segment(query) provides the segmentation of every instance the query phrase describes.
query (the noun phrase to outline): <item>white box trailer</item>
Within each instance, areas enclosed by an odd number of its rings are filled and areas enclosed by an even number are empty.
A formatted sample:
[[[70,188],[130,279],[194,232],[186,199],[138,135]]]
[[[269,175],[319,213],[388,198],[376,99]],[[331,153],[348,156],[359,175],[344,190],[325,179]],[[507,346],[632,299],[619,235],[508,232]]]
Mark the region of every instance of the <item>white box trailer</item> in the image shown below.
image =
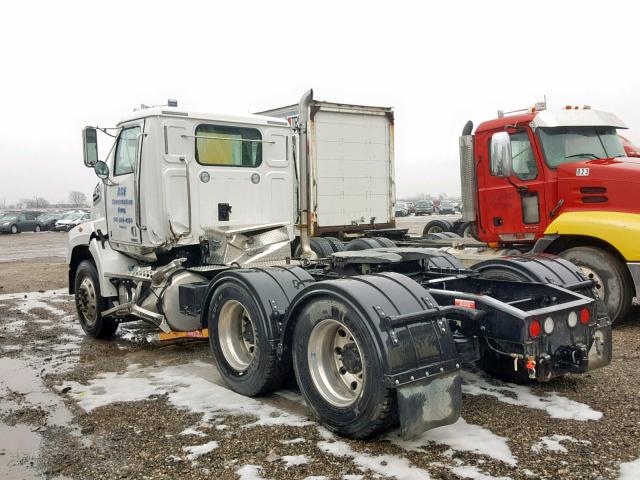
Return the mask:
[[[314,100],[310,103],[308,131],[311,172],[312,210],[313,219],[312,236],[331,235],[343,236],[350,233],[372,229],[395,228],[394,137],[394,115],[391,108],[341,104]],[[299,115],[299,104],[262,111],[258,114],[287,119],[292,126],[296,126]]]

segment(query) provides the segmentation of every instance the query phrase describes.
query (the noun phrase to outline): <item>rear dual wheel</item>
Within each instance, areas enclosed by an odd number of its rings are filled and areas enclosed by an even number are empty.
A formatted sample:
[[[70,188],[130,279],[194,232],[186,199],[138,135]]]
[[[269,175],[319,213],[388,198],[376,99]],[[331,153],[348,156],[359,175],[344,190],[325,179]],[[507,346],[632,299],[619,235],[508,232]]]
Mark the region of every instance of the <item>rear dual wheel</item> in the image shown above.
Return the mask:
[[[290,365],[278,358],[276,353],[268,340],[267,321],[252,294],[243,284],[228,281],[221,284],[214,292],[211,299],[208,315],[209,341],[219,372],[232,390],[247,396],[255,396],[267,393],[281,386],[290,371]]]
[[[293,336],[293,363],[298,386],[308,405],[316,417],[320,418],[327,427],[338,434],[354,438],[364,438],[389,429],[398,422],[395,393],[392,389],[386,388],[381,380],[383,378],[381,360],[375,349],[365,321],[360,314],[341,301],[325,297],[319,297],[310,301],[301,311],[297,319]]]

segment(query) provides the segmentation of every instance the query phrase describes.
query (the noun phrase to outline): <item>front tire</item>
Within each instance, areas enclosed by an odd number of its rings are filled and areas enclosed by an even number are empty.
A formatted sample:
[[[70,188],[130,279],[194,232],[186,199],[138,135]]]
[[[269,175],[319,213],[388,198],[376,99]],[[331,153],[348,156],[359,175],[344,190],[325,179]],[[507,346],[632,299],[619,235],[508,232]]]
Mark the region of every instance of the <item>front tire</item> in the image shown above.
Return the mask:
[[[111,318],[103,318],[101,312],[108,308],[106,299],[100,295],[98,274],[95,266],[91,261],[85,260],[80,263],[76,271],[75,280],[75,301],[77,314],[82,328],[86,334],[94,338],[104,338],[113,336],[118,327],[118,323]]]
[[[252,295],[243,285],[232,281],[226,281],[217,287],[212,296],[208,314],[209,342],[220,374],[233,391],[248,396],[258,396],[272,391],[280,387],[290,372],[290,368],[285,361],[279,360],[268,339],[266,323],[267,322]]]
[[[36,225],[34,229],[35,232],[40,232],[41,230],[41,229],[40,225]]]
[[[559,253],[559,256],[580,267],[586,277],[595,280],[598,284],[595,291],[605,304],[607,312],[613,323],[621,320],[627,315],[632,304],[633,292],[630,282],[627,278],[624,264],[615,256],[606,250],[594,247],[575,247]]]
[[[16,234],[20,232],[19,231],[17,225],[12,225],[10,230],[12,234]]]
[[[327,297],[319,297],[312,300],[301,310],[295,326],[293,338],[293,363],[298,386],[311,411],[326,427],[340,435],[355,438],[366,438],[387,430],[398,424],[398,417],[395,392],[382,383],[383,371],[380,357],[377,355],[365,321],[359,313],[341,301]]]

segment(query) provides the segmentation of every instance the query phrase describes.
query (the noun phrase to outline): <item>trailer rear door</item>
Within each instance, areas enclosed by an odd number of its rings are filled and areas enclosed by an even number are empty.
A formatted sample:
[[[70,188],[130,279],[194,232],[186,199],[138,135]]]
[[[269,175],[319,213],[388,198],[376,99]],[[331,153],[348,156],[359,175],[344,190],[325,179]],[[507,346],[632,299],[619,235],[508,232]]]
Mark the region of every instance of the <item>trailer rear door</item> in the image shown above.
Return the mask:
[[[316,232],[335,230],[334,227],[377,224],[390,224],[393,220],[393,118],[389,109],[329,105],[321,103],[312,118],[312,135],[310,143],[313,166],[315,189]]]

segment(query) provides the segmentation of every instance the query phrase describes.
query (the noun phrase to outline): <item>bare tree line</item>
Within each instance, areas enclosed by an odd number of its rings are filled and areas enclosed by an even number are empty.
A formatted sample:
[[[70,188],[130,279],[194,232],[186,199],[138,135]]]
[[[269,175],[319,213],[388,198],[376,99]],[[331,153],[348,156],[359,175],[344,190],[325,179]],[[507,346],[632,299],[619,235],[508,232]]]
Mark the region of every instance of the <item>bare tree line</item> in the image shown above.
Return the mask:
[[[67,201],[52,202],[45,198],[38,195],[28,198],[23,198],[16,202],[12,203],[8,203],[4,200],[0,198],[0,209],[37,209],[57,207],[88,207],[89,203],[86,194],[80,191],[71,191],[68,195]]]

